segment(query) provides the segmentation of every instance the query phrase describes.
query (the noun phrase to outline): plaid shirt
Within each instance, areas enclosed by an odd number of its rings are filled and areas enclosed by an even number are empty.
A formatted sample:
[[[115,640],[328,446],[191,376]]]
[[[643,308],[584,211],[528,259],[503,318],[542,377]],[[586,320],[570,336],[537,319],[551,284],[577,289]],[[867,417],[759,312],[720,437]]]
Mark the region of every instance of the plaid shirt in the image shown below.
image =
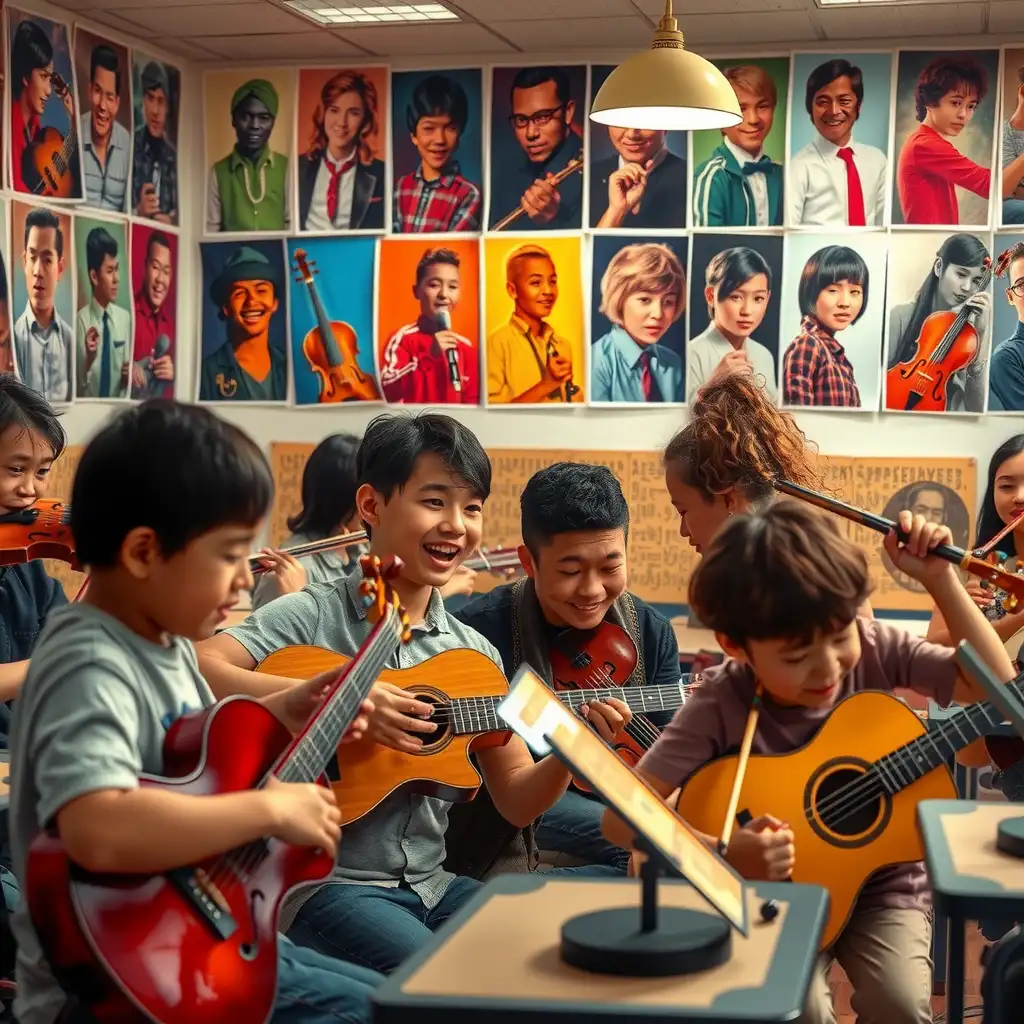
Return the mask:
[[[457,164],[449,164],[441,178],[430,181],[424,179],[421,166],[413,173],[401,176],[395,184],[393,208],[393,232],[398,233],[420,233],[470,231],[478,231],[480,227],[482,200],[480,188],[461,176]]]
[[[799,336],[788,346],[784,359],[783,382],[783,405],[847,407],[860,408],[861,402],[852,367],[842,346],[836,341],[835,337],[811,316],[804,316]]]

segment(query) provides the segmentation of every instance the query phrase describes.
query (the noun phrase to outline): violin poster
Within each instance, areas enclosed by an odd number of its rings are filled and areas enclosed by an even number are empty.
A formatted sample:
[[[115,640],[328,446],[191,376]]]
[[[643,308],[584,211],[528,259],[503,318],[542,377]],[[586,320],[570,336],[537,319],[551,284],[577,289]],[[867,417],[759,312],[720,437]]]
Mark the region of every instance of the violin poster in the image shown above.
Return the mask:
[[[992,333],[991,235],[970,233],[894,232],[889,237],[887,308],[886,366],[882,409],[893,412],[981,414],[986,406],[988,365]]]
[[[200,242],[202,281],[200,316],[201,337],[198,399],[204,402],[284,403],[288,395],[287,311],[287,278],[283,240],[253,240],[249,242]]]
[[[587,65],[546,66],[492,67],[490,137],[490,184],[487,190],[489,230],[530,231],[581,230],[583,223],[584,122],[588,108]],[[535,183],[551,174],[554,180],[539,186]]]
[[[373,303],[376,239],[366,236],[357,237],[288,239],[287,248],[291,318],[290,322],[295,405],[300,406],[329,406],[348,401],[379,401],[381,396],[374,365],[373,336]]]
[[[478,405],[480,401],[479,290],[479,242],[474,239],[424,240],[407,238],[382,240],[380,244],[376,302],[377,363],[381,388],[388,403]]]
[[[7,7],[10,58],[7,66],[11,100],[10,151],[11,181],[14,191],[58,201],[81,201],[83,197],[77,95],[70,43],[70,31],[67,24]]]

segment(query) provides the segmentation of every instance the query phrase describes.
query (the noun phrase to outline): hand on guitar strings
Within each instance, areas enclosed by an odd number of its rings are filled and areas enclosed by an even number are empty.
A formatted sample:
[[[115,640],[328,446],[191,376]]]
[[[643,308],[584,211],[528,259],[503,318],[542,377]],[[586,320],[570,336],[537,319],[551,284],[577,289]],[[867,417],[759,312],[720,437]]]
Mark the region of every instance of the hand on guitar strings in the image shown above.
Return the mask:
[[[926,586],[931,582],[941,579],[953,571],[953,567],[948,561],[929,555],[938,545],[954,543],[949,527],[926,521],[923,517],[905,510],[900,512],[897,520],[899,528],[906,536],[906,540],[900,542],[895,530],[886,535],[883,544],[886,552],[895,567]]]
[[[319,708],[329,690],[337,680],[339,670],[333,667],[308,680],[264,697],[261,702],[295,735],[304,728],[313,712]],[[356,742],[366,734],[375,703],[367,699],[361,705],[359,713],[342,738],[341,743]]]
[[[580,706],[579,714],[605,742],[613,744],[632,719],[632,710],[622,701],[615,698],[609,698],[604,701],[591,701]]]
[[[423,740],[417,734],[430,734],[436,731],[436,724],[426,720],[433,714],[433,705],[416,699],[415,695],[388,683],[376,683],[372,692],[372,699],[375,711],[370,715],[366,735],[372,741],[402,752],[416,753],[423,747]]]
[[[795,862],[795,851],[794,836],[788,824],[770,815],[762,815],[753,819],[732,835],[725,859],[745,878],[751,880],[783,881],[791,877]]]
[[[282,841],[296,846],[316,848],[335,856],[341,836],[341,815],[332,788],[312,783],[283,783],[271,774],[262,790],[270,802],[274,836]]]

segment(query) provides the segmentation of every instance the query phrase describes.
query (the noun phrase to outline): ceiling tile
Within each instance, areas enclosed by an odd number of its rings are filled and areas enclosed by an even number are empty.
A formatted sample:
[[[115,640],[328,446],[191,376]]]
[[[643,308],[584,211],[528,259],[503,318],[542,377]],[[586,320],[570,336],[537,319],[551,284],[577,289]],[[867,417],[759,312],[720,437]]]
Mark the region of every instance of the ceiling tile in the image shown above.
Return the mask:
[[[85,16],[87,21],[109,28],[126,35],[134,36],[144,39],[162,38],[163,34],[151,29],[140,26],[122,17],[123,12],[117,11],[108,13],[100,11],[89,11]]]
[[[470,23],[446,23],[442,25],[384,26],[338,30],[344,38],[376,55],[383,56],[422,56],[514,52],[514,48],[506,45],[497,37],[481,26]]]
[[[736,44],[747,48],[746,54],[737,51],[738,56],[750,55],[749,44],[765,44],[817,41],[819,37],[807,13],[795,12],[749,13],[741,15],[687,15],[683,28],[688,46],[697,47],[713,45],[719,46]]]
[[[526,21],[568,18],[593,18],[635,15],[636,7],[628,0],[452,0],[451,6],[487,24],[497,21]],[[547,44],[546,27],[540,34],[543,38],[537,41]]]
[[[983,6],[979,5],[966,6],[952,3],[929,3],[926,7],[922,5],[890,6],[880,7],[872,3],[869,9],[850,9],[818,10],[816,21],[830,40],[869,39],[904,41],[915,38],[949,35],[954,38],[982,33]]]
[[[51,0],[56,6],[82,14],[88,13],[91,18],[93,11],[103,11],[137,9],[152,10],[168,10],[180,7],[205,6],[208,0],[148,0],[89,0]],[[252,3],[254,0],[218,0],[219,3],[226,4]]]
[[[489,24],[497,32],[527,52],[542,48],[546,50],[612,47],[629,47],[649,45],[653,37],[652,29],[643,17],[635,15],[630,17],[582,18],[546,20],[541,25],[523,21],[494,21]]]
[[[212,43],[217,41],[175,39],[164,36],[159,39],[161,48],[171,55],[199,61],[205,61],[214,60],[223,56]]]
[[[311,32],[318,31],[317,27],[305,19],[276,7],[267,2],[251,2],[242,3],[219,3],[205,4],[200,11],[194,7],[156,6],[136,7],[124,12],[126,20],[150,31],[181,38],[243,34],[295,33],[306,27]]]
[[[813,11],[817,9],[814,0],[686,0],[675,5],[675,15],[685,35],[692,14],[718,14],[727,15],[733,13],[783,11]],[[664,13],[664,0],[635,0],[635,5],[656,23]]]
[[[271,60],[278,58],[287,60],[316,59],[315,60],[364,55],[363,51],[326,30],[312,35],[301,33],[236,36],[236,34],[201,40],[202,44],[217,52],[222,57],[234,60]]]
[[[995,0],[990,4],[989,27],[989,33],[1010,33],[1019,34],[1024,23],[1024,5],[1018,0]]]

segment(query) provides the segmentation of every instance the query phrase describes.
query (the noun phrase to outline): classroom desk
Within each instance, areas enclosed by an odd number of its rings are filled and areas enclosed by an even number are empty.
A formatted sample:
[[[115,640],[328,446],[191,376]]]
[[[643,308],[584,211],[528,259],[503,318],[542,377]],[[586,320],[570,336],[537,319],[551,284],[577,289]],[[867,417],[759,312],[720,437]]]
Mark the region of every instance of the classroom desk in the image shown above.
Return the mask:
[[[747,939],[734,934],[731,960],[715,969],[688,976],[664,978],[628,978],[596,974],[569,967],[560,959],[560,927],[567,918],[603,906],[635,906],[639,925],[640,886],[635,879],[549,878],[542,874],[500,876],[490,881],[415,954],[385,980],[374,994],[374,1024],[401,1024],[414,1019],[423,1024],[557,1024],[636,1024],[639,1020],[651,1024],[753,1024],[796,1019],[804,1004],[828,905],[828,895],[820,886],[756,883],[747,890],[752,924]],[[659,887],[660,904],[710,909],[686,882],[661,880]],[[764,898],[778,900],[781,914],[771,923],[761,922],[758,911]]]

